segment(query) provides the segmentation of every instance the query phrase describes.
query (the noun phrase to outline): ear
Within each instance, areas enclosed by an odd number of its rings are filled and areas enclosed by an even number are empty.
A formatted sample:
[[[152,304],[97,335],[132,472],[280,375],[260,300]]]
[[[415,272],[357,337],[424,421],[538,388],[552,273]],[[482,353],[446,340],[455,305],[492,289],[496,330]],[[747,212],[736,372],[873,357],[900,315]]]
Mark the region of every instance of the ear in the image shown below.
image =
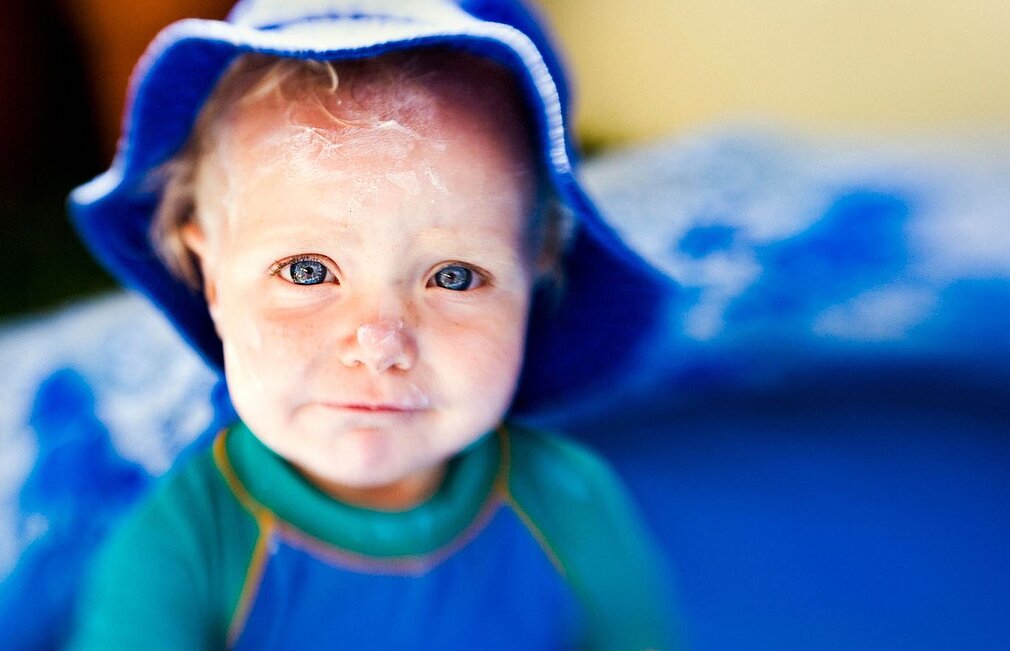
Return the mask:
[[[190,220],[180,230],[181,238],[187,249],[191,252],[198,262],[203,285],[203,292],[211,317],[217,323],[217,304],[216,275],[210,252],[210,244],[204,229],[194,220]]]

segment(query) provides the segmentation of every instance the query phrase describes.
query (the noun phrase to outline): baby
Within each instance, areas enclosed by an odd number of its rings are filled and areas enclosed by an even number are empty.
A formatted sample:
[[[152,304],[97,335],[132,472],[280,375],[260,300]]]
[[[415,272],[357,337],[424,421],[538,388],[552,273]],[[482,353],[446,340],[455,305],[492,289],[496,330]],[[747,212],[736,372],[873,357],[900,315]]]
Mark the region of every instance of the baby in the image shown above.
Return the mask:
[[[83,230],[97,250],[121,252],[111,267],[152,296],[211,361],[223,350],[223,371],[238,421],[219,433],[211,449],[182,463],[116,533],[102,554],[80,605],[73,649],[293,649],[368,648],[637,649],[669,647],[663,591],[652,546],[614,476],[594,455],[569,441],[505,423],[521,407],[516,392],[525,383],[560,401],[565,382],[536,381],[535,367],[561,368],[552,346],[538,345],[545,358],[532,357],[528,336],[579,326],[577,305],[595,297],[584,289],[600,264],[614,282],[637,277],[646,288],[651,278],[612,237],[602,224],[567,226],[563,213],[585,220],[587,207],[551,138],[558,116],[517,67],[543,75],[544,60],[519,30],[469,14],[452,2],[374,3],[306,2],[240,4],[231,20],[187,37],[209,45],[188,69],[181,64],[187,39],[169,30],[141,76],[116,190],[86,185],[75,197]],[[196,100],[182,127],[146,120],[159,77],[214,86]],[[171,159],[138,153],[160,132],[178,128],[189,136]],[[519,63],[467,40],[480,24],[524,57]],[[541,35],[518,4],[480,3],[481,9]],[[138,223],[151,231],[147,259],[137,256],[127,232]],[[87,224],[101,211],[118,213],[119,235]],[[430,28],[421,17],[458,32],[452,39],[421,41]],[[598,288],[604,308],[621,304],[610,296],[621,287]],[[357,41],[385,29],[381,48]],[[125,200],[130,176],[147,172]],[[584,390],[585,380],[573,371],[573,390]],[[208,313],[213,330],[200,331],[199,320]],[[249,24],[267,35],[258,43]]]
[[[442,481],[446,460],[498,425],[511,401],[520,370],[532,288],[548,256],[532,150],[519,96],[502,71],[464,53],[438,52],[336,63],[255,58],[240,60],[221,81],[168,188],[156,228],[168,262],[184,273],[197,266],[212,319],[223,342],[227,384],[237,411],[256,436],[330,496],[364,506],[385,509],[408,509],[428,498]],[[176,253],[194,252],[195,264]]]

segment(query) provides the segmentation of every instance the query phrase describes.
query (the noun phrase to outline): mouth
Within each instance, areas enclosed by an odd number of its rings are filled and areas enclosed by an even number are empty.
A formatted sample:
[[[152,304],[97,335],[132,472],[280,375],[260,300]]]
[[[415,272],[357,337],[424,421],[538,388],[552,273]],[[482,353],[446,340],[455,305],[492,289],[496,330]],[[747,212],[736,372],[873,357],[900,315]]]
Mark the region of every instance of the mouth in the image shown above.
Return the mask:
[[[323,405],[325,406],[334,409],[355,413],[372,413],[407,414],[418,413],[424,410],[419,406],[410,405],[390,404],[352,403],[328,403]]]
[[[426,394],[416,386],[411,385],[404,390],[387,392],[378,390],[348,391],[327,397],[319,396],[309,403],[327,410],[348,415],[371,416],[408,416],[415,415],[428,411],[432,406]]]
[[[316,403],[323,408],[348,414],[405,416],[419,414],[428,410],[429,406],[427,399],[415,398],[407,395],[401,399],[375,401],[366,399],[364,400],[358,399],[331,401],[324,400]]]

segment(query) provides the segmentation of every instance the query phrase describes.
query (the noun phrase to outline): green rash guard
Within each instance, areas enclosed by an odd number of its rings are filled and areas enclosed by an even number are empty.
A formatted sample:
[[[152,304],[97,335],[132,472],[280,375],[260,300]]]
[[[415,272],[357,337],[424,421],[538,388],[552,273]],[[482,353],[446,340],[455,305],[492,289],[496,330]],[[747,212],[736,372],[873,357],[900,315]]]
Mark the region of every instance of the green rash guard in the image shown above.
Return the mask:
[[[667,602],[658,557],[613,473],[595,456],[571,441],[513,427],[489,434],[450,461],[444,481],[433,497],[411,510],[393,513],[360,509],[328,498],[264,445],[241,423],[219,434],[213,448],[190,460],[163,482],[110,540],[96,564],[79,610],[72,650],[141,649],[145,650],[371,648],[671,649]]]

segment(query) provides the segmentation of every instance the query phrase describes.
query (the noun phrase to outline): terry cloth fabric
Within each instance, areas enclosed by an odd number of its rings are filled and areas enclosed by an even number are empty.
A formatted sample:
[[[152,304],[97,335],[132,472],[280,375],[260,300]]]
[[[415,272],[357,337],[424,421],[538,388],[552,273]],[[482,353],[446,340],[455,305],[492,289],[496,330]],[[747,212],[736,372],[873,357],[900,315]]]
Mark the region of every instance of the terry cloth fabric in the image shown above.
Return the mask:
[[[144,293],[167,314],[188,341],[217,369],[222,365],[222,348],[202,298],[172,276],[154,254],[148,233],[160,190],[151,186],[151,172],[177,152],[186,141],[195,118],[220,75],[237,55],[253,52],[288,57],[334,60],[378,55],[393,50],[431,46],[453,47],[495,60],[512,71],[522,87],[538,133],[539,153],[556,196],[575,218],[575,229],[563,262],[565,278],[562,296],[536,296],[530,319],[525,363],[512,413],[518,416],[530,415],[587,397],[611,385],[630,369],[657,322],[671,283],[630,250],[604,221],[576,178],[576,162],[569,127],[569,96],[559,57],[532,13],[518,0],[249,0],[238,4],[226,21],[184,20],[167,27],[153,42],[134,72],[118,153],[109,171],[73,191],[69,204],[75,224],[95,255],[122,283]]]

